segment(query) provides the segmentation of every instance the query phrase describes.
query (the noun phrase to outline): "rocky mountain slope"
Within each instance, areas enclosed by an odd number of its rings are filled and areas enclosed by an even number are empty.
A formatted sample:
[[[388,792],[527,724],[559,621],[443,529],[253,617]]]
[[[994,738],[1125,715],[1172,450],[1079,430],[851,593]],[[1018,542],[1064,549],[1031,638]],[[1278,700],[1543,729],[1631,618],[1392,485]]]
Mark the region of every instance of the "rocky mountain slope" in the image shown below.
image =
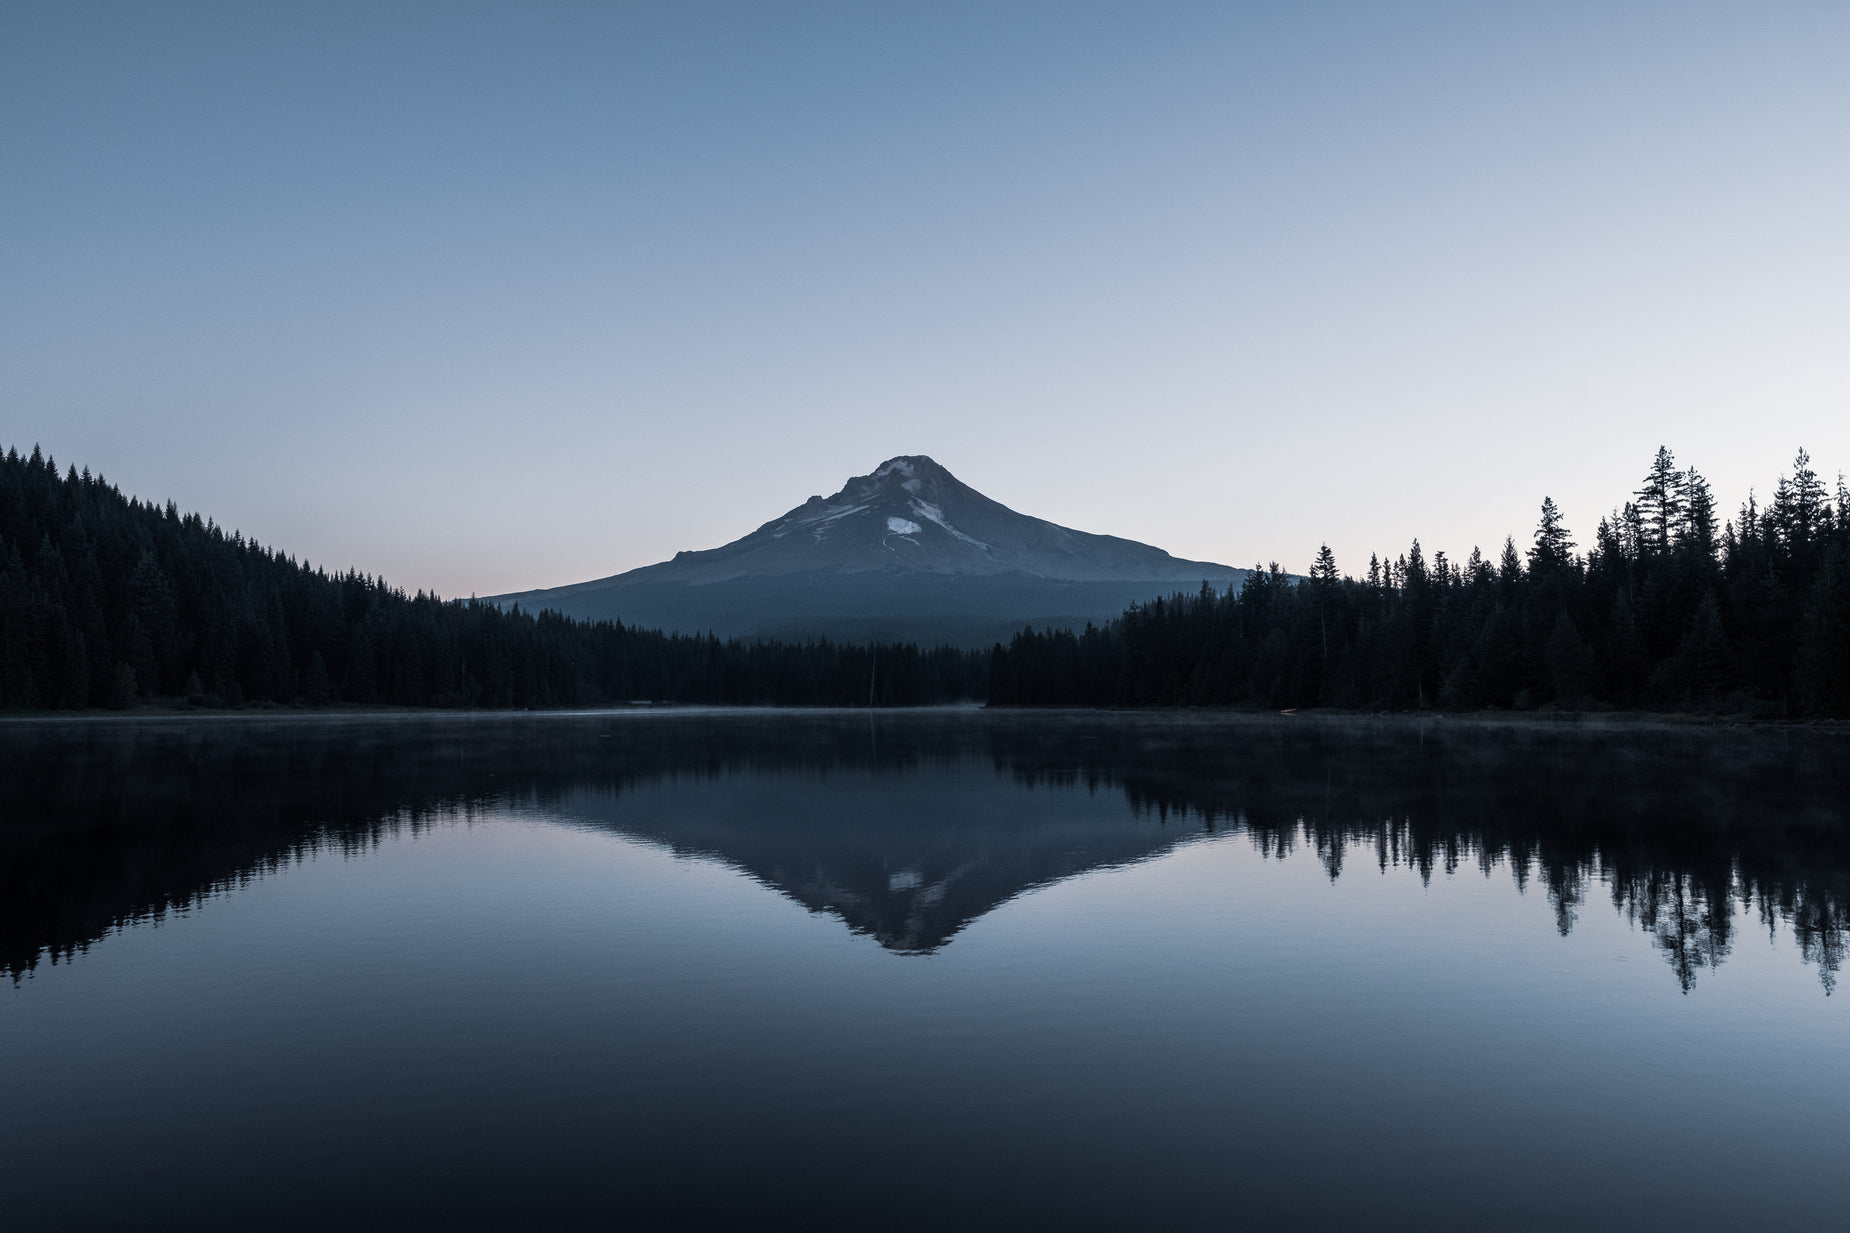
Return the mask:
[[[928,456],[900,456],[849,482],[832,497],[816,496],[742,538],[712,550],[680,552],[671,560],[591,582],[495,597],[495,603],[558,611],[569,616],[732,636],[882,638],[978,645],[1005,638],[1023,625],[1073,625],[1110,619],[1130,604],[1208,581],[1218,586],[1235,585],[1247,572],[1214,563],[1184,560],[1137,541],[1079,531],[1016,512],[967,486]]]

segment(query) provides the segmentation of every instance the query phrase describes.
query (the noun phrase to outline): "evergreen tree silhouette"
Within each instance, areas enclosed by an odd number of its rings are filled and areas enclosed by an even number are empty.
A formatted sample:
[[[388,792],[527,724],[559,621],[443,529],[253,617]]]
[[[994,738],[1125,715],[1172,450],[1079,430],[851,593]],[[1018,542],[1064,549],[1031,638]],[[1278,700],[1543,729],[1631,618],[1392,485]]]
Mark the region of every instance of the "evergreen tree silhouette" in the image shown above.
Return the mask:
[[[1659,449],[1637,498],[1600,521],[1592,549],[1580,559],[1560,509],[1546,497],[1527,562],[1508,538],[1494,567],[1475,549],[1462,569],[1416,543],[1387,563],[1375,552],[1363,580],[1342,578],[1324,547],[1300,586],[1275,568],[1254,571],[1236,593],[1183,595],[1135,607],[1118,620],[1086,632],[1084,677],[1073,670],[1080,644],[1069,633],[1027,631],[991,652],[992,702],[1008,704],[1334,706],[1371,709],[1588,707],[1729,710],[1767,717],[1850,715],[1850,492],[1841,484],[1833,502],[1803,451],[1766,511],[1749,495],[1737,516],[1718,529],[1710,486],[1693,468],[1679,469],[1667,447]]]
[[[1641,550],[1645,553],[1660,553],[1668,550],[1683,515],[1684,476],[1676,469],[1673,455],[1667,447],[1660,446],[1641,488],[1634,494],[1637,498],[1636,509],[1640,524]]]

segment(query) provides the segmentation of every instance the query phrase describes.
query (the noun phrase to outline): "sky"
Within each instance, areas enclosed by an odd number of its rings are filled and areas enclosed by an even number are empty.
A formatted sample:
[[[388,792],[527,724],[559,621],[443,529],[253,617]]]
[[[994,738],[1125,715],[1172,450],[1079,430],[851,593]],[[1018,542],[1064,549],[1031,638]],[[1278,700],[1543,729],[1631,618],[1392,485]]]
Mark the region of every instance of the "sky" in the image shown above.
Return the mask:
[[[457,597],[579,582],[728,541],[897,454],[929,454],[972,486],[1022,512],[1236,566],[1274,560],[1301,572],[1324,541],[1349,573],[1420,538],[1428,553],[1526,542],[1547,494],[1581,541],[1638,483],[1660,443],[1708,476],[1725,510],[1771,487],[1802,445],[1828,477],[1850,463],[1850,4],[1665,4],[701,3],[118,5],[12,0],[0,8],[0,445],[38,445],[145,498],[174,502],[315,563]]]

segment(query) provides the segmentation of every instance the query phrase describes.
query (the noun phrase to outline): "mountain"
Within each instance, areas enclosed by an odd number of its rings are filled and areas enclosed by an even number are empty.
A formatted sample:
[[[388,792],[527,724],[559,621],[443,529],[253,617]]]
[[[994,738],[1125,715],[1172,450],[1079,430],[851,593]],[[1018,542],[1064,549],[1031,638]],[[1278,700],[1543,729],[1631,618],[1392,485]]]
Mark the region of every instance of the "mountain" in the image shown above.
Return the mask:
[[[1074,626],[1111,619],[1131,604],[1202,584],[1236,585],[1248,571],[1174,557],[1159,548],[1122,538],[1079,531],[1016,512],[969,487],[928,456],[892,457],[869,475],[852,478],[832,497],[816,496],[738,540],[711,550],[681,552],[668,561],[586,583],[492,597],[497,605],[558,611],[566,616],[736,637],[881,639],[982,645],[1005,640],[1024,625]]]

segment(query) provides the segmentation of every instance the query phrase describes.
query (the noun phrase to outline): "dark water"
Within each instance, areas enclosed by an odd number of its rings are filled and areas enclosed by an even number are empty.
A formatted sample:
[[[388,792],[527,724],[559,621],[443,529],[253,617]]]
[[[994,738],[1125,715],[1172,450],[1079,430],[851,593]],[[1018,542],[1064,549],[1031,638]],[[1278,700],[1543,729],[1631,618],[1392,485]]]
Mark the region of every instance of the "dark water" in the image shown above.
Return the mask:
[[[0,726],[0,1228],[534,1228],[1843,1228],[1850,1200],[1850,994],[1836,991],[1850,916],[1850,735],[1270,719],[965,714],[625,714],[612,716]]]

